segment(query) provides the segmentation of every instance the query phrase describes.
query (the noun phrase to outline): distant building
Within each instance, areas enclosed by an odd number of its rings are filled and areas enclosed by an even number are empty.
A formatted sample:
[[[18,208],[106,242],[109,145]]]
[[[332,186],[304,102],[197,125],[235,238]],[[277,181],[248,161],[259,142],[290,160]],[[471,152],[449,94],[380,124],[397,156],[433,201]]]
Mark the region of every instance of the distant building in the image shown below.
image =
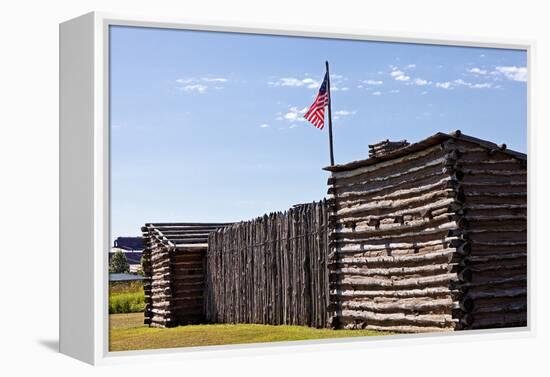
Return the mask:
[[[143,242],[143,238],[141,237],[117,237],[114,241],[113,247],[116,248],[126,250],[137,250],[142,251],[144,247]]]
[[[141,281],[145,278],[142,276],[133,274],[123,273],[110,273],[109,276],[109,281],[112,282],[126,282],[137,281]]]

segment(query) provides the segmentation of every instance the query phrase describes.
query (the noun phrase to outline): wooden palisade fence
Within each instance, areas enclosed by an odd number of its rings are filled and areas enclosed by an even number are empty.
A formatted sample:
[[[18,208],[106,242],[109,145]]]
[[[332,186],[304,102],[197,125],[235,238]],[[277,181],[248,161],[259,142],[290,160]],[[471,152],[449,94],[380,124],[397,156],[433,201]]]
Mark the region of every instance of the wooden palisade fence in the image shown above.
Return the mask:
[[[417,143],[385,141],[371,146],[371,156],[367,159],[325,168],[330,171],[328,199],[321,202],[296,206],[289,210],[234,224],[203,224],[196,228],[188,224],[149,224],[143,229],[146,240],[145,263],[147,305],[146,322],[152,325],[165,326],[191,322],[281,324],[404,332],[430,332],[466,329],[523,326],[527,325],[527,157],[506,147],[457,133],[439,133]]]
[[[327,258],[328,243],[327,226],[328,219],[326,201],[321,202],[297,206],[283,213],[273,213],[250,221],[237,223],[214,232],[209,235],[206,269],[205,310],[206,320],[210,322],[231,323],[242,323],[304,325],[315,327],[327,327],[327,310],[329,303]]]

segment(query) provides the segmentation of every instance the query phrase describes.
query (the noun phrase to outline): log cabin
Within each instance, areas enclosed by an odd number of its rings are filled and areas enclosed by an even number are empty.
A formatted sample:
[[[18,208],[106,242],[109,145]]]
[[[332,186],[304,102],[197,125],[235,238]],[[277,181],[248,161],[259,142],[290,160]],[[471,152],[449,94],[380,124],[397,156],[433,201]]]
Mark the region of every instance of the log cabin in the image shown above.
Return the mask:
[[[143,258],[145,306],[144,315],[144,323],[152,327],[167,327],[204,322],[203,307],[204,273],[208,234],[222,227],[229,225],[228,223],[148,223],[141,228],[144,242]]]
[[[391,143],[387,141],[372,145],[369,159],[324,168],[330,172],[328,198],[331,203],[330,234],[331,317],[334,327],[357,328],[403,332],[429,332],[479,328],[525,326],[527,321],[527,156],[487,141],[468,136],[457,131],[449,134],[439,133],[412,145],[405,141]]]

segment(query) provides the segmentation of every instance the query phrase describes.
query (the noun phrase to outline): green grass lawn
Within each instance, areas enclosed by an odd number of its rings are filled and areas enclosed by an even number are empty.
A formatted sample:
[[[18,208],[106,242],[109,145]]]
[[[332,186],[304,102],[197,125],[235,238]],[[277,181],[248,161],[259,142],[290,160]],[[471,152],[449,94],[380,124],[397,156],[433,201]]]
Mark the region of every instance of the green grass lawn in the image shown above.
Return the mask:
[[[341,330],[317,329],[300,326],[280,326],[245,324],[235,325],[229,324],[196,325],[182,326],[171,328],[153,328],[143,325],[143,313],[131,313],[127,314],[110,314],[110,351],[117,351],[168,348],[198,346],[255,343],[302,340],[383,335],[387,335],[391,333],[364,330]]]
[[[112,314],[143,312],[145,306],[143,286],[141,282],[131,282],[129,283],[111,283],[109,291],[109,313]]]

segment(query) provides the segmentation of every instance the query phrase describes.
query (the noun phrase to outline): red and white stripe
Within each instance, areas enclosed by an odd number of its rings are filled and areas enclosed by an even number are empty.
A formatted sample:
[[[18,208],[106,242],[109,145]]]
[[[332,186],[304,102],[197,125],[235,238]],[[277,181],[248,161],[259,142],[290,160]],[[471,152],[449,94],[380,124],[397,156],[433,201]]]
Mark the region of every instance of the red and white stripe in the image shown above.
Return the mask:
[[[319,129],[323,129],[324,125],[325,112],[325,108],[328,104],[328,95],[326,91],[323,92],[319,92],[314,102],[306,113],[305,112],[304,118],[306,119]]]

